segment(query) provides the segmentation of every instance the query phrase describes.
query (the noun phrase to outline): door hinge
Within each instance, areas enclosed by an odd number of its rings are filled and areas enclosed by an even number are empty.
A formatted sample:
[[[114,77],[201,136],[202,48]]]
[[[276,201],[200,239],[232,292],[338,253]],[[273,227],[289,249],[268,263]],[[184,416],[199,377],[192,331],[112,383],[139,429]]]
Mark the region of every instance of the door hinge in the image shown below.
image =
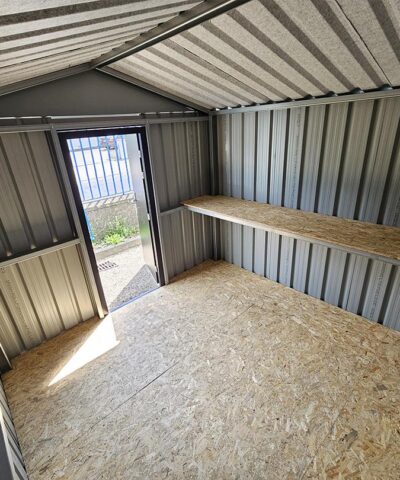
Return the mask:
[[[148,222],[149,221],[150,221],[151,218],[149,213],[147,213]]]

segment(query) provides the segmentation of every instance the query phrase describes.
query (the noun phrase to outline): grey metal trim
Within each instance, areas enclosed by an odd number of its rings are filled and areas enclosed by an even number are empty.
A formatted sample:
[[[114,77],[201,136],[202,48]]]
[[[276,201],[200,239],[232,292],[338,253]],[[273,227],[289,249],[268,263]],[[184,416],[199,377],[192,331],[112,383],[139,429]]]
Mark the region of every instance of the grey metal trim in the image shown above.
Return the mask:
[[[143,118],[141,119],[133,116],[117,116],[112,121],[113,116],[101,118],[107,118],[106,120],[93,118],[89,116],[87,117],[47,117],[50,123],[46,124],[0,126],[0,134],[11,133],[16,133],[38,131],[50,131],[54,127],[57,131],[75,129],[91,129],[103,127],[114,127],[137,126],[141,126],[154,124],[171,123],[198,122],[203,122],[208,121],[208,116],[190,117],[186,117],[154,118],[149,119]],[[76,121],[52,123],[52,120],[63,119],[77,120]],[[81,118],[86,121],[79,122]]]
[[[352,94],[346,94],[335,96],[327,96],[302,100],[294,100],[283,102],[260,105],[237,107],[229,108],[221,110],[211,111],[210,114],[212,116],[227,115],[235,113],[243,113],[254,112],[289,109],[299,107],[304,107],[316,105],[321,105],[341,103],[360,101],[373,100],[400,96],[400,88],[396,88],[394,89]]]
[[[0,262],[0,268],[9,266],[18,263],[29,260],[36,257],[45,255],[56,251],[62,249],[75,245],[80,244],[79,238],[56,244],[49,247],[39,249],[16,256]]]
[[[211,175],[210,182],[211,195],[216,195],[218,192],[219,181],[218,170],[218,153],[216,150],[218,142],[217,135],[217,123],[213,116],[209,114],[209,130],[208,128],[209,143],[210,174]],[[212,238],[213,256],[214,260],[218,260],[220,257],[220,244],[219,240],[220,236],[220,224],[219,219],[213,218],[211,223],[212,233]]]
[[[19,125],[15,124],[17,125],[4,126],[0,126],[0,134],[11,133],[33,132],[38,131],[47,131],[51,130],[51,126],[47,124],[41,124],[23,125]]]
[[[208,116],[198,116],[198,114],[192,110],[185,111],[165,112],[149,112],[143,113],[121,114],[93,115],[86,115],[54,116],[49,116],[45,117],[48,122],[63,120],[101,120],[105,119],[114,120],[133,119],[137,118],[147,120],[165,120],[167,121],[174,118],[180,118],[182,115],[189,118],[202,118],[206,119]]]
[[[220,229],[220,222],[218,219],[214,218],[212,220],[212,237],[213,253],[213,257],[215,261],[219,260],[221,258],[220,239],[221,234]]]
[[[153,179],[154,185],[153,189],[156,211],[156,213],[159,231],[160,246],[161,250],[162,261],[164,273],[164,280],[166,286],[169,282],[169,278],[168,267],[166,262],[166,258],[164,237],[161,219],[161,214],[158,193],[156,186],[156,179],[153,159],[152,155],[152,151],[151,132],[148,123],[145,127],[148,148],[148,152],[151,175]]]
[[[113,127],[136,126],[144,126],[153,124],[172,123],[199,122],[208,120],[208,117],[194,117],[190,118],[176,118],[154,119],[120,120],[122,121],[115,120],[95,121],[95,120],[84,122],[75,122],[57,123],[53,124],[56,130],[85,129],[89,129],[105,127]]]
[[[140,51],[164,40],[183,31],[195,26],[241,5],[248,2],[250,0],[208,0],[191,9],[188,10],[157,27],[136,38],[130,42],[126,42],[124,46],[102,55],[91,62],[93,68],[102,67]]]
[[[82,254],[82,258],[85,266],[85,274],[87,278],[93,298],[95,309],[99,317],[100,318],[104,318],[104,313],[100,297],[97,288],[90,261],[86,247],[84,237],[74,199],[74,197],[67,172],[63,155],[57,132],[54,126],[52,126],[51,133],[52,141],[56,156],[56,158],[68,200],[76,231],[80,241],[80,249]]]
[[[218,176],[218,155],[216,150],[217,146],[217,131],[217,127],[216,120],[213,119],[212,115],[209,114],[208,118],[209,120],[209,149],[210,163],[211,185],[211,194],[215,196],[218,192],[218,187],[219,183]]]
[[[5,95],[29,88],[54,81],[63,78],[85,72],[90,70],[93,68],[90,63],[85,63],[79,65],[60,70],[35,77],[17,82],[16,83],[0,87],[0,96]]]
[[[182,206],[175,208],[161,212],[160,211],[160,216],[162,217],[173,214],[177,213],[183,210],[185,208]]]
[[[297,240],[309,242],[316,245],[320,245],[349,253],[352,253],[366,257],[395,265],[400,265],[400,260],[399,260],[384,256],[363,251],[355,248],[341,246],[328,240],[323,241],[308,237],[304,235],[294,234],[289,234],[285,231],[275,228],[266,226],[262,229],[261,225],[231,217],[232,216],[213,212],[208,210],[206,211],[200,207],[190,206],[186,206],[187,209],[193,212],[230,222],[234,225],[241,225],[272,233],[286,237],[293,238]]]
[[[188,106],[205,113],[208,113],[208,110],[202,106],[199,105],[167,92],[149,84],[124,73],[114,69],[107,66],[102,67],[98,67],[97,70],[101,72],[131,84],[142,88],[157,94],[174,101],[181,103],[185,106]]]

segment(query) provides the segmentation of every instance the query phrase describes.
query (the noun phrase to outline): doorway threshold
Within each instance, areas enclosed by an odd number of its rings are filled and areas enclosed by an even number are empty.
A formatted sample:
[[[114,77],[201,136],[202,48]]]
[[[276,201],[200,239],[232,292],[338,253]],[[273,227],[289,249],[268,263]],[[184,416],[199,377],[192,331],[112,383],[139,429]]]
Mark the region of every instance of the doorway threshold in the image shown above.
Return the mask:
[[[142,298],[155,291],[159,289],[160,287],[158,284],[156,287],[150,290],[144,292],[134,297],[119,305],[115,307],[110,309],[110,313],[114,312]]]

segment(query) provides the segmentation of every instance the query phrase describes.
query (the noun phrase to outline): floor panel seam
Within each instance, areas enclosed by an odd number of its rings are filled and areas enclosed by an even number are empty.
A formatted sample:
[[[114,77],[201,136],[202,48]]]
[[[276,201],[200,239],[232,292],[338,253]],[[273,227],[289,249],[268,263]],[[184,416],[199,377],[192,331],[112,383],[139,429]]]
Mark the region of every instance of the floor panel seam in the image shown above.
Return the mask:
[[[131,395],[112,410],[96,422],[94,424],[90,425],[88,429],[81,433],[78,437],[74,438],[71,442],[67,443],[63,448],[66,449],[73,445],[77,440],[81,439],[83,435],[86,435],[98,426],[98,425],[132,399],[137,395],[144,391],[145,389],[155,382],[170,370],[176,366],[180,362],[177,361],[151,380],[138,390]],[[55,453],[46,463],[45,465],[49,465],[58,453]],[[34,468],[33,472],[42,470],[43,466],[38,465]]]

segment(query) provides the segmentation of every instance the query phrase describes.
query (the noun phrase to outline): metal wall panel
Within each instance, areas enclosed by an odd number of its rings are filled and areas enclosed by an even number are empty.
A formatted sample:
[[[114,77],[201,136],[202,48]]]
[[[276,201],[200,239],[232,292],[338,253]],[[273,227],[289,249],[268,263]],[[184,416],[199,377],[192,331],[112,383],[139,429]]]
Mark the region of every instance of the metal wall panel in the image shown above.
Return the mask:
[[[60,332],[94,316],[94,312],[81,261],[78,246],[73,246],[6,267],[0,267],[0,342],[8,356],[12,357],[37,345]]]
[[[200,215],[194,215],[179,208],[183,200],[210,193],[210,166],[208,136],[208,122],[203,119],[193,119],[176,123],[153,124],[148,126],[148,140],[156,191],[157,200],[161,221],[161,242],[163,246],[164,268],[167,280],[212,256],[212,231],[211,222]]]
[[[209,217],[191,212],[183,208],[180,208],[161,216],[161,233],[163,241],[165,262],[169,280],[175,276],[212,257],[212,222]]]
[[[0,472],[5,476],[4,478],[8,480],[7,473],[8,472],[10,476],[10,480],[28,480],[16,432],[14,426],[10,410],[8,405],[7,400],[1,380],[0,381],[0,445],[6,446],[6,450],[9,455],[0,454]]]
[[[210,193],[210,169],[208,135],[208,121],[199,120],[154,124],[148,126],[148,140],[153,169],[160,212],[164,212],[179,207],[182,200]]]
[[[26,132],[0,135],[0,189],[1,193],[0,212],[0,260],[4,260],[8,257],[18,254],[27,253],[31,250],[49,247],[56,243],[73,239],[74,235],[69,219],[50,149],[44,132]]]
[[[392,328],[400,330],[400,269],[396,266],[357,255],[264,231],[220,220],[221,258],[231,263],[305,293]]]
[[[226,195],[332,215],[400,227],[400,99],[394,98],[292,108],[285,110],[264,111],[248,113],[234,113],[217,117],[219,177],[220,192]],[[398,268],[386,263],[310,243],[221,222],[220,234],[222,258],[237,265],[385,325],[400,329],[400,280]],[[235,188],[231,188],[232,178],[235,178]]]
[[[400,98],[395,97],[383,99],[303,107],[281,110],[231,114],[217,117],[219,177],[220,192],[225,195],[267,202],[272,204],[387,225],[400,226],[400,192],[398,180],[400,176]]]

